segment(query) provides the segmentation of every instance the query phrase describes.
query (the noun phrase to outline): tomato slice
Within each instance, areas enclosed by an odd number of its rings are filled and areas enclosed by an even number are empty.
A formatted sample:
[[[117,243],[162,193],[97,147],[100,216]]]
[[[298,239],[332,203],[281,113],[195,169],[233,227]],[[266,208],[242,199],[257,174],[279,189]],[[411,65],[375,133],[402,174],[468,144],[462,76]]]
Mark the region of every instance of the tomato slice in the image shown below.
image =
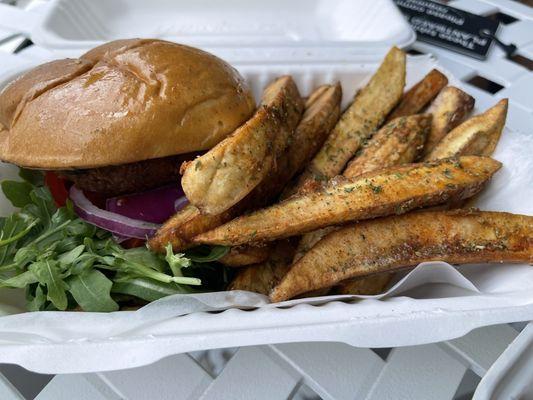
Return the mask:
[[[45,177],[45,184],[49,189],[56,205],[56,206],[61,207],[65,206],[66,202],[68,198],[68,191],[66,185],[66,180],[59,177],[56,173],[52,172],[46,172]]]

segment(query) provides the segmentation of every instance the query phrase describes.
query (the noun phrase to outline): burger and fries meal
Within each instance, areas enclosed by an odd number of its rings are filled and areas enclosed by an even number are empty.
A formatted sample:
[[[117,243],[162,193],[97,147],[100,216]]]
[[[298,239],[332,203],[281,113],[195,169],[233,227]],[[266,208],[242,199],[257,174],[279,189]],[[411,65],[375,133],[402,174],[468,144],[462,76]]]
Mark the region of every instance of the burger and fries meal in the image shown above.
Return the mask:
[[[171,294],[224,290],[246,290],[268,295],[273,303],[299,297],[333,294],[378,294],[387,289],[397,272],[429,260],[456,263],[533,263],[533,216],[478,210],[470,207],[471,202],[503,165],[492,157],[506,122],[507,100],[503,99],[481,114],[470,116],[475,100],[461,89],[449,85],[446,76],[435,68],[406,92],[406,54],[393,47],[369,81],[344,111],[341,107],[342,87],[334,82],[317,87],[304,99],[291,76],[281,76],[268,84],[257,107],[248,86],[236,70],[222,60],[204,51],[166,41],[131,39],[106,43],[75,59],[57,60],[34,68],[11,82],[0,93],[0,160],[20,166],[20,181],[2,181],[3,194],[20,210],[0,220],[0,287],[25,289],[28,310],[112,311],[139,306]]]

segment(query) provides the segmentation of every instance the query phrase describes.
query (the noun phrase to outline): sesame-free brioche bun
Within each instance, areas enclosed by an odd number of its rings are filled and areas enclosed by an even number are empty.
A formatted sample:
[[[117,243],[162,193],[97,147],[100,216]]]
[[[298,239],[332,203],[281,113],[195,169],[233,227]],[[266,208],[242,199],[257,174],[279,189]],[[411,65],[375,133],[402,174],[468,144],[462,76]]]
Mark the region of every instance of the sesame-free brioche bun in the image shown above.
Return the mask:
[[[0,159],[25,167],[44,169],[83,169],[122,164],[209,149],[247,120],[253,113],[255,104],[250,91],[237,71],[224,61],[206,52],[190,47],[160,40],[131,39],[114,41],[95,48],[77,59],[58,60],[36,67],[12,82],[0,92]]]

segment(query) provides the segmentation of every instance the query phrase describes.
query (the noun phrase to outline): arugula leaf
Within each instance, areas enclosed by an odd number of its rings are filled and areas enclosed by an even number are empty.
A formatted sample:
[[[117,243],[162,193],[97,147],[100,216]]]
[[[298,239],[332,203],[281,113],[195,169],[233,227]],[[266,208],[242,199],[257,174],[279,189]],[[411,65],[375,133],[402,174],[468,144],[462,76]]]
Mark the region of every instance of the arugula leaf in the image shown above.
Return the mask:
[[[0,282],[0,286],[14,288],[23,288],[31,284],[38,282],[37,277],[30,271],[26,271],[22,273]]]
[[[111,280],[107,278],[104,274],[94,269],[85,271],[78,275],[73,276],[67,279],[69,290],[73,297],[84,311],[104,312],[117,311],[119,308],[118,304],[111,298],[110,292],[113,284]]]
[[[29,311],[40,311],[45,309],[47,301],[46,295],[41,285],[37,285],[35,291],[34,295],[29,293],[30,287],[29,286],[26,294],[27,300],[27,307]]]
[[[19,240],[29,233],[38,220],[32,220],[26,216],[19,213],[16,213],[6,218],[3,222],[3,226],[0,235],[0,261],[1,269],[13,261],[13,258],[17,250],[17,241]]]
[[[199,246],[189,250],[185,252],[185,256],[192,261],[198,263],[206,263],[216,261],[224,256],[229,252],[230,248],[227,246],[215,245],[217,246]]]
[[[55,307],[60,310],[65,310],[68,303],[66,293],[67,286],[61,276],[61,272],[59,267],[59,263],[55,260],[46,260],[40,261],[34,263],[29,266],[29,270],[36,276],[41,285],[46,285],[47,291],[47,299],[50,300]]]
[[[11,202],[13,206],[21,208],[32,202],[30,195],[34,187],[30,183],[26,182],[22,182],[7,180],[1,182],[1,188],[3,192],[7,199]]]
[[[44,175],[41,171],[22,168],[20,168],[19,173],[18,175],[25,181],[35,186],[43,186],[44,184]]]
[[[166,247],[166,254],[165,259],[169,265],[172,271],[174,276],[183,276],[182,271],[181,273],[181,268],[186,268],[192,265],[191,259],[185,258],[183,253],[179,253],[175,254],[173,252],[172,245],[169,243]]]
[[[59,263],[61,268],[64,269],[74,264],[75,262],[81,255],[85,249],[85,245],[80,245],[65,253],[61,254],[58,258]]]
[[[51,220],[51,216],[56,210],[55,203],[54,205],[53,199],[48,189],[44,187],[37,187],[30,193],[30,197],[33,202],[24,207],[23,211],[35,217],[40,219],[41,223],[45,229],[49,227]]]
[[[194,291],[187,287],[173,283],[164,283],[146,278],[135,278],[125,281],[115,282],[111,290],[113,293],[117,293],[134,296],[149,302],[174,294],[182,294],[191,293]]]
[[[217,290],[222,287],[224,268],[210,263],[226,254],[229,249],[221,246],[213,247],[202,246],[182,254],[174,254],[169,247],[166,256],[153,253],[146,247],[125,249],[112,240],[110,232],[96,227],[75,216],[72,203],[68,201],[65,207],[57,208],[48,189],[44,187],[32,187],[29,182],[34,178],[39,179],[38,174],[21,173],[28,182],[4,183],[2,187],[13,201],[22,207],[21,211],[6,218],[0,218],[0,287],[26,288],[28,308],[32,310],[62,310],[75,308],[79,305],[83,310],[98,311],[111,311],[119,308],[110,292],[149,301],[172,294],[196,292],[190,285],[202,285],[202,289],[207,288]],[[205,276],[208,282],[205,286],[198,276]]]

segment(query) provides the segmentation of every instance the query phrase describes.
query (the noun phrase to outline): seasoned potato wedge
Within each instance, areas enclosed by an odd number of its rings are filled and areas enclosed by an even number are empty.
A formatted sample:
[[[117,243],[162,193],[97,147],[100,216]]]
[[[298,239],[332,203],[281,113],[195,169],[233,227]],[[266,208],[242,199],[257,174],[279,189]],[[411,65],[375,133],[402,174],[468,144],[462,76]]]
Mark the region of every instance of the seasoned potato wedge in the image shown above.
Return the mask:
[[[423,155],[429,154],[440,141],[453,129],[459,125],[474,107],[475,101],[473,97],[459,89],[452,86],[448,86],[443,89],[427,110],[428,113],[433,115],[432,126],[424,147]]]
[[[435,205],[455,199],[467,198],[478,192],[488,180],[501,166],[499,162],[487,157],[464,156],[464,157],[441,160],[429,163],[417,164],[377,171],[351,179],[344,178],[338,182],[333,182],[322,190],[291,198],[272,206],[235,219],[211,231],[199,235],[193,240],[197,243],[233,245],[248,243],[269,241],[297,235],[324,227],[353,221],[406,212],[420,207]]]
[[[300,119],[303,108],[303,101],[294,82],[290,76],[280,77],[266,88],[260,105],[253,117],[229,136],[205,154],[184,166],[182,185],[188,200],[204,214],[219,214],[227,210],[246,196],[264,179],[275,165],[276,160],[285,150]]]
[[[242,246],[232,247],[227,254],[217,261],[228,267],[241,267],[264,262],[268,259],[272,251],[272,246],[268,245],[263,246]]]
[[[386,272],[382,273],[378,273],[360,278],[353,279],[342,282],[336,287],[333,290],[334,293],[341,294],[366,295],[375,295],[383,293],[396,273],[394,272]]]
[[[226,211],[215,215],[202,214],[199,209],[191,205],[180,211],[160,228],[154,237],[149,240],[149,247],[155,251],[163,252],[167,243],[171,243],[175,251],[182,250],[192,246],[191,240],[194,236],[212,229],[232,219],[246,210],[255,209],[265,206],[277,197],[286,185],[296,174],[302,170],[306,162],[313,157],[321,144],[338,119],[340,112],[341,89],[338,85],[325,85],[314,91],[306,103],[306,109],[302,118],[296,129],[292,140],[285,151],[276,159],[276,165],[272,167],[265,178],[246,197]]]
[[[439,71],[435,69],[433,69],[420,81],[404,94],[400,102],[392,112],[387,119],[387,121],[391,121],[396,118],[415,114],[421,111],[432,99],[436,97],[443,88],[447,85],[448,81],[447,77]]]
[[[444,152],[441,154],[448,157],[452,156],[467,155],[477,155],[490,156],[496,146],[501,131],[492,131],[489,135],[494,141],[487,140],[485,135],[486,131],[470,129],[460,131],[457,136],[448,142],[448,139],[443,140],[449,143],[448,148],[450,152]],[[374,294],[381,293],[389,283],[395,273],[385,273],[371,276],[340,284],[337,289],[339,293],[366,294]],[[455,95],[456,104],[463,104],[463,108],[465,107],[470,96],[456,88],[457,93],[454,91],[448,100],[452,100]],[[434,208],[443,207],[445,209],[450,209],[462,207],[465,200],[456,200]],[[470,143],[470,146],[457,145],[458,142],[466,143]],[[473,107],[473,98],[469,107]],[[502,111],[504,104],[501,104],[500,111]],[[463,109],[462,116],[466,111]],[[431,129],[435,128],[434,124]]]
[[[259,199],[267,196],[271,196],[275,187],[275,195],[288,184],[291,179],[303,170],[306,164],[310,161],[320,148],[339,119],[342,94],[340,84],[331,85],[323,85],[310,95],[306,102],[306,106],[303,116],[296,129],[288,147],[276,164],[274,172],[269,174],[251,195]]]
[[[216,215],[209,215],[201,214],[197,207],[188,205],[168,220],[161,226],[153,237],[148,240],[148,246],[153,251],[163,253],[165,252],[165,246],[170,243],[175,251],[183,250],[194,246],[192,239],[197,235],[215,228],[229,221],[238,215],[236,212],[236,206],[226,212]]]
[[[389,123],[375,133],[361,153],[350,162],[343,174],[344,177],[352,178],[365,173],[381,169],[413,162],[420,152],[430,127],[431,115],[413,115],[405,117],[400,117]],[[324,236],[336,228],[329,227],[304,234],[297,246],[294,261],[302,257],[308,250]]]
[[[297,127],[291,144],[287,152],[288,160],[288,169],[291,173],[291,178],[296,174],[300,172],[319,150],[339,119],[340,115],[340,105],[342,97],[342,90],[340,84],[338,83],[334,85],[324,85],[311,94],[305,105],[305,111],[300,122]]]
[[[293,257],[294,249],[288,241],[281,241],[276,244],[271,256],[268,260],[262,263],[243,268],[239,270],[236,276],[230,284],[227,290],[244,290],[268,295],[274,286],[276,286],[286,273],[290,266]]]
[[[431,160],[467,154],[476,155],[491,155],[495,149],[506,121],[508,103],[508,99],[502,99],[494,106],[483,113],[475,116],[469,119],[457,127],[442,139],[432,151],[426,156],[425,160]]]
[[[492,262],[496,263],[509,262],[533,262],[533,217],[499,212],[489,212],[457,210],[445,211],[415,212],[400,216],[393,216],[350,225],[328,235],[295,264],[271,293],[270,298],[274,303],[292,298],[302,293],[334,285],[342,280],[411,267],[426,261],[440,260],[455,264]]]
[[[387,124],[375,134],[362,151],[360,155],[356,156],[348,165],[343,174],[347,178],[354,177],[370,171],[413,162],[422,149],[431,125],[431,115],[420,115],[400,117]]]
[[[324,144],[299,180],[298,187],[304,186],[306,181],[311,180],[324,181],[341,173],[347,163],[357,151],[365,140],[382,124],[388,114],[399,101],[402,95],[405,84],[405,70],[406,64],[405,53],[397,48],[392,48],[386,56],[383,62],[368,84],[356,94],[353,102],[343,114]]]
[[[325,236],[335,230],[340,228],[337,226],[329,226],[317,230],[306,233],[302,235],[297,245],[294,257],[293,262],[295,262],[305,255],[309,250]]]

